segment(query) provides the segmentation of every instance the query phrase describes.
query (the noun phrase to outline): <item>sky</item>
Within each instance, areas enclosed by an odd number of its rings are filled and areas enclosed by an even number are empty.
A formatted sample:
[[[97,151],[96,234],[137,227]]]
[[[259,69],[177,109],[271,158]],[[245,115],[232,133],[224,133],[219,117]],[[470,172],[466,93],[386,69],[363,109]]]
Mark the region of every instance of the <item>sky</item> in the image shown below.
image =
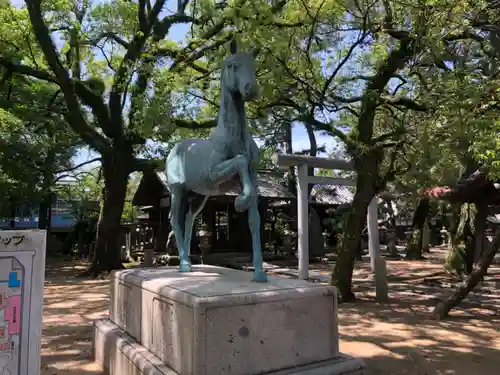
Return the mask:
[[[293,152],[299,152],[310,147],[308,136],[303,125],[294,123],[292,131],[292,146]],[[172,26],[168,35],[168,39],[178,41],[180,42],[184,40],[190,28],[190,24],[177,24]],[[77,165],[99,156],[95,153],[85,148],[80,150],[74,159],[74,164]],[[323,135],[317,132],[316,137],[318,146],[326,146],[326,150],[331,150],[335,145],[335,141],[333,137]],[[174,12],[177,8],[177,0],[168,0],[167,5],[163,13],[166,15]],[[26,6],[23,0],[11,0],[12,4],[19,8]],[[98,164],[93,163],[85,166],[85,169],[97,167]],[[102,1],[99,0],[93,0],[94,5],[95,4]]]

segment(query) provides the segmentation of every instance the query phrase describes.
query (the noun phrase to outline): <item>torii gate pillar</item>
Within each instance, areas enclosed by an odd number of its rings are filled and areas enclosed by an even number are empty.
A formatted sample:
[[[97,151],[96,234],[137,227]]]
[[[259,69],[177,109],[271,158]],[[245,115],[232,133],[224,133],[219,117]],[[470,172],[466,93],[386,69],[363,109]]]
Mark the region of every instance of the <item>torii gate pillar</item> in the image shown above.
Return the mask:
[[[274,163],[281,167],[297,167],[297,173],[298,225],[298,258],[299,278],[305,280],[309,278],[309,207],[308,184],[327,184],[349,186],[355,186],[355,181],[351,179],[314,176],[308,176],[308,168],[319,168],[343,170],[353,170],[353,164],[347,161],[314,157],[301,155],[287,154],[275,154],[272,159]],[[385,261],[381,258],[380,253],[377,207],[377,201],[374,197],[368,208],[367,217],[367,221],[369,241],[369,249],[372,271],[375,275],[377,294],[377,300],[383,300],[387,299],[387,290]]]

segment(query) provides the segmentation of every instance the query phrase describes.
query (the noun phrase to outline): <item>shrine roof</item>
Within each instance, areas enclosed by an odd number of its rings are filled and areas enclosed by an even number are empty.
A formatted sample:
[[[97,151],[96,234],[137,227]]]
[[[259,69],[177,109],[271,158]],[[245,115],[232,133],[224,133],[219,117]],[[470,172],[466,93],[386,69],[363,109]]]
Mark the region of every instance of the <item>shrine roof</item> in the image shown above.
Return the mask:
[[[158,204],[159,200],[170,195],[166,183],[166,177],[164,172],[157,172],[155,173],[145,173],[142,178],[136,191],[133,198],[132,203],[137,206],[153,206]],[[287,187],[282,184],[279,178],[271,173],[263,172],[258,174],[258,180],[257,184],[259,196],[266,199],[278,199],[282,200],[291,199],[295,199],[295,196],[288,191]],[[237,196],[240,192],[240,187],[236,187],[223,194],[218,196]]]
[[[354,194],[347,186],[335,185],[328,185],[318,184],[313,186],[310,196],[310,202],[318,203],[325,205],[337,205],[348,204],[352,202]]]

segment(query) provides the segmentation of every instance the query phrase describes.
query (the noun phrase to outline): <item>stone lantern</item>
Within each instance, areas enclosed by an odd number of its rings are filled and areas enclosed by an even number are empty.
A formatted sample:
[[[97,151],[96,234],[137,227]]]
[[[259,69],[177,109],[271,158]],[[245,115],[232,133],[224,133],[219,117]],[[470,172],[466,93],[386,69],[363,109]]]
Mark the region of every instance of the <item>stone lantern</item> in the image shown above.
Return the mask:
[[[283,241],[283,248],[284,246],[283,252],[288,256],[292,256],[294,252],[293,249],[293,237],[294,233],[293,232],[289,230],[285,230],[284,232]]]
[[[397,236],[396,229],[392,226],[387,229],[387,250],[391,258],[400,258],[397,248]]]
[[[449,243],[449,233],[445,227],[444,225],[440,231],[440,233],[442,241],[442,245],[443,247],[448,245]]]

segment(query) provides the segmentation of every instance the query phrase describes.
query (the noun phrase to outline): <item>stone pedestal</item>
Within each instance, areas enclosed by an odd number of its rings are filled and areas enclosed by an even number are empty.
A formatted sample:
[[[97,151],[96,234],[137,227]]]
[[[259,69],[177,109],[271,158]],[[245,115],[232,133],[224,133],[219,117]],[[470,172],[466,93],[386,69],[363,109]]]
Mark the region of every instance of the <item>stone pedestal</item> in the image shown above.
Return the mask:
[[[201,265],[193,267],[193,273],[181,273],[175,268],[125,270],[114,273],[112,280],[110,319],[97,321],[95,325],[94,352],[96,359],[110,375],[161,375],[216,375],[301,374],[306,375],[365,374],[363,361],[340,355],[338,346],[336,289],[330,286],[270,276],[268,284],[251,282],[252,273],[218,267]]]

